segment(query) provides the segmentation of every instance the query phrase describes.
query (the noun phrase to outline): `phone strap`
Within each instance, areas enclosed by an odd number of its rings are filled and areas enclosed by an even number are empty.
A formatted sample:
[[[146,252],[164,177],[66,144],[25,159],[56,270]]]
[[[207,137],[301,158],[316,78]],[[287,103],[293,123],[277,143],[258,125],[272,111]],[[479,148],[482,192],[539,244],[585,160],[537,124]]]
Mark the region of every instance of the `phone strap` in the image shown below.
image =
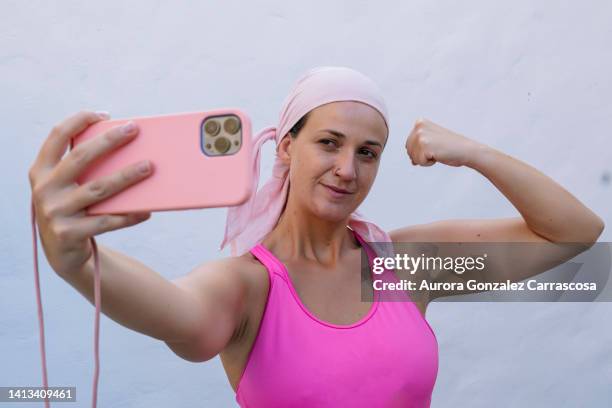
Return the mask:
[[[36,218],[34,202],[32,198],[31,203],[31,216],[34,259],[35,284],[40,338],[40,349],[42,362],[43,386],[45,389],[45,407],[48,408],[50,405],[47,393],[48,384],[45,345],[44,326],[43,311],[41,297],[40,283],[38,265],[37,240]],[[99,374],[99,325],[101,296],[100,285],[100,279],[99,260],[97,246],[94,237],[90,237],[90,241],[92,246],[95,266],[94,284],[95,317],[94,340],[94,354],[95,362],[92,397],[92,407],[96,408],[97,404],[97,390]]]

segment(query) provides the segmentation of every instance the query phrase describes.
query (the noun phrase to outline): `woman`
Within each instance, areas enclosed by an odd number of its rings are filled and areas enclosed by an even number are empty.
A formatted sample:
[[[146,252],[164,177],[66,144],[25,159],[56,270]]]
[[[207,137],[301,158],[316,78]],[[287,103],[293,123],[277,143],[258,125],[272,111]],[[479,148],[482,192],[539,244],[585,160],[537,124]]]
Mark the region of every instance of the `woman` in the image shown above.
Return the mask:
[[[279,406],[429,406],[438,366],[436,337],[424,318],[428,302],[446,293],[438,292],[414,302],[381,302],[367,277],[365,284],[359,280],[362,247],[370,258],[381,253],[365,242],[474,241],[572,242],[594,243],[603,229],[602,220],[552,180],[526,164],[426,120],[418,120],[405,145],[412,164],[428,166],[438,162],[453,166],[468,166],[482,173],[509,199],[523,217],[494,220],[453,220],[400,228],[387,233],[355,212],[372,187],[389,133],[386,109],[378,88],[363,74],[344,67],[322,67],[313,69],[300,78],[285,101],[278,127],[266,129],[255,138],[257,153],[264,142],[274,137],[278,146],[273,178],[244,205],[229,209],[224,244],[232,242],[232,256],[203,264],[184,276],[171,282],[136,260],[104,246],[97,246],[101,272],[102,312],[126,327],[164,341],[177,355],[192,362],[206,361],[219,354],[240,406],[268,407]],[[34,204],[46,256],[56,273],[93,302],[94,265],[89,237],[139,223],[149,216],[85,216],[83,209],[151,175],[131,168],[89,185],[77,186],[74,181],[93,159],[132,140],[138,129],[112,129],[61,158],[71,137],[106,116],[84,111],[55,126],[29,171]],[[492,265],[490,278],[524,279],[499,265]],[[374,295],[372,303],[359,301],[363,292]],[[385,270],[384,280],[398,280],[393,271]],[[259,176],[259,154],[254,157],[254,173]],[[563,262],[549,256],[547,265]]]

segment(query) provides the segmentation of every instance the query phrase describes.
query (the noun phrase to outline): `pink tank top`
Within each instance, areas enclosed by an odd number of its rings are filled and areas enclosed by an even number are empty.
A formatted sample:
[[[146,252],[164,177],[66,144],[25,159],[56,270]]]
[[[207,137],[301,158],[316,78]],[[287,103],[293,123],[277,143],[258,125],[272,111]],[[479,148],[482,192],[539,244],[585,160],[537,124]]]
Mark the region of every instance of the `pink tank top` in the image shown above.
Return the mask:
[[[237,388],[236,400],[242,408],[307,407],[429,407],[438,369],[438,344],[435,334],[416,306],[404,291],[396,291],[392,296],[400,296],[402,301],[389,301],[389,291],[385,292],[383,302],[379,292],[375,292],[370,312],[356,323],[348,325],[337,325],[318,319],[302,304],[284,265],[263,245],[257,244],[250,251],[268,270],[270,282],[267,301],[258,331]],[[398,282],[397,277],[390,269],[379,275],[372,275],[377,279]],[[371,266],[374,252],[354,230],[354,235],[365,249]]]

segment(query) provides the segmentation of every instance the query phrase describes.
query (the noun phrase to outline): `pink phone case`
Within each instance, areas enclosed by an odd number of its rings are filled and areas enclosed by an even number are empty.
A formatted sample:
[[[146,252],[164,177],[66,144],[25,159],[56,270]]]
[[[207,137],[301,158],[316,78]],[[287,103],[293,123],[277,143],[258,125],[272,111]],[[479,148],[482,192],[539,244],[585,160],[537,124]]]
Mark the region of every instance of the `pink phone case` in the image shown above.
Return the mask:
[[[76,181],[81,185],[90,181],[113,173],[129,165],[147,159],[153,164],[153,174],[110,197],[87,208],[87,214],[116,214],[232,206],[242,204],[251,194],[252,181],[251,122],[248,116],[238,109],[226,108],[207,111],[156,116],[108,120],[97,122],[72,139],[70,149],[89,139],[99,136],[106,130],[133,120],[139,128],[139,133],[135,138],[92,163]],[[207,118],[220,115],[233,115],[239,119],[242,139],[237,151],[227,155],[211,156],[204,153],[202,125]]]

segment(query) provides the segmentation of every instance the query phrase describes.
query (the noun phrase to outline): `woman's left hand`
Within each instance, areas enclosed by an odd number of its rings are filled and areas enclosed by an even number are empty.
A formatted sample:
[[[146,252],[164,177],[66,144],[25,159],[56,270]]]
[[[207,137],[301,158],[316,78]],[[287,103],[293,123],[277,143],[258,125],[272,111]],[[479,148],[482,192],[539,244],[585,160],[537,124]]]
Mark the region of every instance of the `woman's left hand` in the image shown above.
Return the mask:
[[[476,152],[480,144],[473,140],[444,128],[424,118],[417,120],[405,144],[407,151],[413,165],[430,166],[438,162],[455,167],[459,167],[467,164],[469,160]]]

